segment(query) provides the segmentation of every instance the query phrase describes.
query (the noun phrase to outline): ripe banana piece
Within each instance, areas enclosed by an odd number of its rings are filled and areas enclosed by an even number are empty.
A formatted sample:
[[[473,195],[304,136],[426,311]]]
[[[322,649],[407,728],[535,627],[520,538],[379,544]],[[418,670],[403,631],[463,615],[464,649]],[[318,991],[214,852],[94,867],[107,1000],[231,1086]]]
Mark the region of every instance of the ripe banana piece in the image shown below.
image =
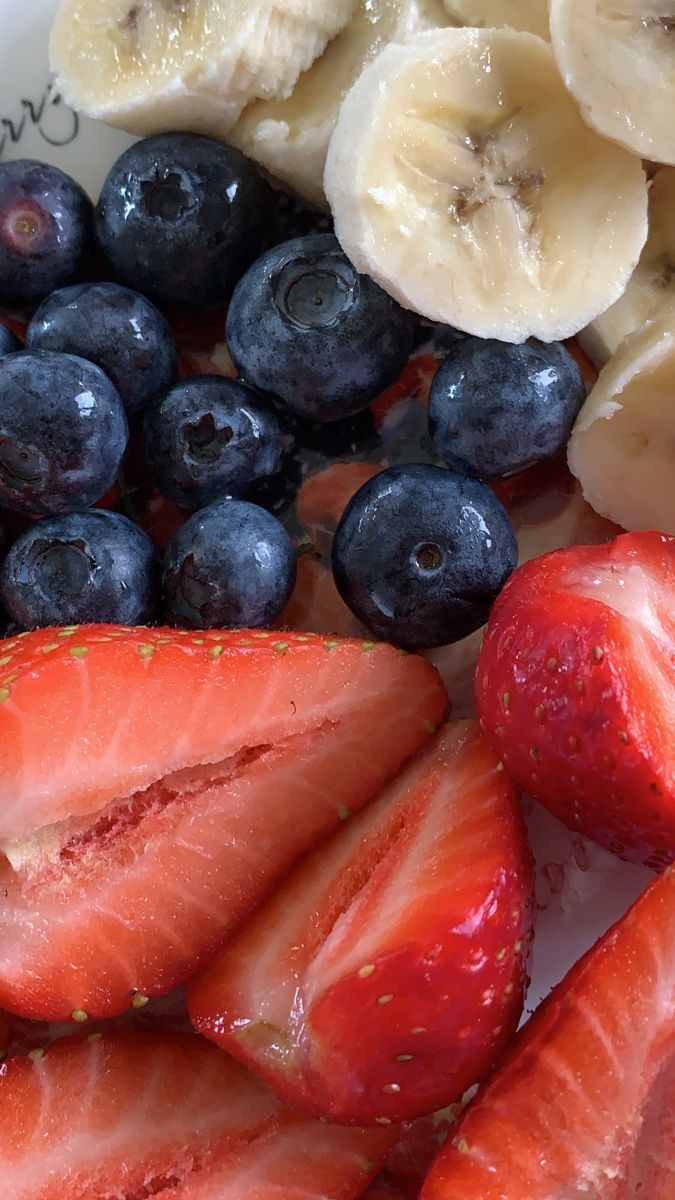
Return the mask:
[[[51,35],[50,50],[51,66],[65,100],[80,112],[140,135],[185,128],[196,132],[226,134],[248,103],[259,97],[288,96],[299,77],[323,51],[330,38],[344,27],[355,10],[357,0],[61,0]]]
[[[647,183],[640,161],[588,129],[558,75],[550,47],[536,36],[505,29],[452,28],[419,35],[406,44],[390,45],[367,67],[346,98],[328,152],[325,187],[342,247],[360,271],[368,273],[399,302],[425,316],[479,336],[521,343],[532,335],[548,342],[575,334],[618,299],[631,276],[647,236]]]
[[[406,40],[420,31],[449,24],[441,0],[359,0],[355,14],[346,28],[329,45],[321,57],[299,79],[290,97],[280,100],[260,101],[248,107],[229,136],[231,142],[317,208],[326,208],[323,181],[327,149],[344,97],[363,69],[389,42]]]
[[[586,499],[597,512],[628,530],[654,529],[675,535],[675,329],[674,313],[663,316],[626,339],[617,352],[604,368],[579,415],[568,448],[569,467],[580,482]]]
[[[582,347],[597,366],[602,367],[615,352],[626,337],[655,318],[675,309],[675,169],[663,166],[654,177],[649,191],[649,236],[637,267],[622,297],[606,312],[589,325],[579,336]]]
[[[638,156],[665,164],[675,164],[675,123],[672,115],[675,108],[675,4],[670,0],[551,0],[549,14],[551,39],[558,66],[567,86],[577,99],[585,120],[602,135],[612,139]]]
[[[548,0],[445,0],[445,9],[455,25],[489,28],[509,27],[520,32],[531,32],[545,39],[549,38],[548,7]]]

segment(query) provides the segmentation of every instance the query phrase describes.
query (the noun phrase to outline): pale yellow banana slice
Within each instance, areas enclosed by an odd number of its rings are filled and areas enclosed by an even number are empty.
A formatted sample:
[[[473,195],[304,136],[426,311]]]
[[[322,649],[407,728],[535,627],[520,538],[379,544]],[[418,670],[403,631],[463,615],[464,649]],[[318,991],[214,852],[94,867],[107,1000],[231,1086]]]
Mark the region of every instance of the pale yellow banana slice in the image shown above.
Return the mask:
[[[675,164],[675,7],[674,0],[550,0],[550,30],[553,48],[562,76],[579,103],[585,119],[602,134],[644,158],[667,164]]]
[[[549,37],[548,10],[548,0],[445,0],[445,7],[450,18],[456,25],[489,28],[509,27],[521,32],[531,32],[545,39]]]
[[[675,535],[675,314],[668,314],[627,338],[602,371],[577,420],[568,449],[569,467],[580,482],[586,499],[597,512],[628,530],[654,529]]]
[[[618,298],[633,272],[647,235],[647,184],[641,162],[587,128],[557,72],[550,47],[536,36],[509,30],[450,29],[418,35],[405,45],[390,45],[367,67],[346,98],[328,152],[325,186],[342,246],[359,270],[369,273],[401,303],[427,317],[482,336],[520,343],[532,335],[549,341],[575,334]]]
[[[323,51],[328,41],[344,27],[355,10],[357,0],[61,0],[52,31],[50,46],[51,65],[65,100],[79,111],[141,135],[174,129],[226,134],[248,103],[259,97],[288,96],[300,75]]]
[[[365,66],[390,42],[405,40],[420,31],[449,24],[441,0],[359,0],[356,12],[346,29],[330,43],[322,56],[300,77],[289,99],[260,101],[248,107],[229,136],[231,142],[311,203],[322,208],[326,206],[323,181],[327,149],[344,97]]]
[[[649,194],[649,236],[637,267],[622,297],[606,312],[589,325],[579,336],[583,348],[597,366],[603,366],[615,352],[626,337],[660,315],[675,309],[675,168],[663,167],[654,177]]]

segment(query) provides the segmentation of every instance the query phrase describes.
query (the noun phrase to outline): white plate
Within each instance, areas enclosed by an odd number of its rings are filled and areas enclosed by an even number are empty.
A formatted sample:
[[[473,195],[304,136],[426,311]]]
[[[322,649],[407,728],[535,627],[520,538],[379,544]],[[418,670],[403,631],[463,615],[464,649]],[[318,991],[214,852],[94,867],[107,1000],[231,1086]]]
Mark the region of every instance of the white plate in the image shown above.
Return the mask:
[[[77,116],[62,103],[49,78],[47,51],[50,24],[58,0],[0,0],[0,159],[23,157],[35,158],[58,166],[76,177],[95,199],[113,161],[133,140],[127,135]]]
[[[76,177],[94,198],[114,159],[133,139],[99,124],[79,118],[62,104],[50,83],[47,56],[49,24],[58,0],[0,0],[0,28],[4,34],[0,46],[0,158],[33,157],[55,164]],[[527,821],[537,862],[538,921],[533,978],[527,1009],[531,1010],[578,958],[626,909],[652,876],[647,870],[627,865],[572,834],[539,807],[531,803]]]

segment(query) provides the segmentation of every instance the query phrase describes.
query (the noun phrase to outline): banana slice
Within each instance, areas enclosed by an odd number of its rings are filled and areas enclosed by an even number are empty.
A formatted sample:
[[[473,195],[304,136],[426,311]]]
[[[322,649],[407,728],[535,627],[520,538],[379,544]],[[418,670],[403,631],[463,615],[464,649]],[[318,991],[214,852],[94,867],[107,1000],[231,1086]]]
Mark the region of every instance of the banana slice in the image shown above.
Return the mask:
[[[460,26],[469,26],[487,28],[509,27],[517,31],[533,33],[545,39],[549,38],[548,7],[548,0],[445,0],[445,7],[453,23]]]
[[[567,86],[580,104],[584,118],[597,131],[644,158],[667,164],[675,164],[675,6],[672,0],[551,0],[549,17],[552,44],[559,68]]]
[[[300,75],[322,53],[328,41],[344,27],[355,10],[357,0],[62,0],[54,23],[50,45],[51,66],[66,102],[81,112],[140,135],[178,129],[225,134],[237,120],[244,107],[255,98],[288,96]]]
[[[615,352],[626,337],[655,318],[675,308],[675,169],[666,167],[660,169],[653,179],[649,194],[649,236],[637,267],[622,297],[606,312],[589,325],[579,336],[582,347],[597,366],[602,367]]]
[[[328,152],[325,185],[339,238],[350,259],[404,305],[431,319],[480,336],[521,343],[532,335],[548,342],[576,333],[620,297],[638,260],[647,232],[647,184],[641,162],[587,128],[557,73],[550,47],[536,36],[512,31],[452,28],[419,35],[405,45],[390,45],[367,67],[346,98]]]
[[[628,530],[654,529],[675,535],[675,322],[674,313],[659,319],[628,338],[604,368],[577,420],[568,449],[569,467],[580,482],[585,498],[597,512]]]
[[[248,108],[229,136],[232,143],[318,208],[326,207],[323,180],[327,150],[344,97],[363,69],[389,42],[406,40],[420,31],[449,24],[441,0],[359,0],[357,11],[346,29],[329,44],[325,52],[298,81],[291,96],[287,99],[257,102]]]

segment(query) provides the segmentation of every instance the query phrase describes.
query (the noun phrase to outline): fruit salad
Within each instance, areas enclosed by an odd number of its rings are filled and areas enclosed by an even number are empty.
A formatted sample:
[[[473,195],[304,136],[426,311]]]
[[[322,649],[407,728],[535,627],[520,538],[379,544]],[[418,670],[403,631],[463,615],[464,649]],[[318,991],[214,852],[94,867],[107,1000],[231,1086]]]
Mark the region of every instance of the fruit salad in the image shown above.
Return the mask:
[[[598,0],[192,0],[55,0],[48,59],[63,107],[133,135],[92,196],[52,152],[49,162],[0,151],[0,1193],[9,1200],[665,1200],[675,1198],[675,432],[675,234],[671,234],[675,146],[669,121],[675,16],[631,0],[611,12]]]

